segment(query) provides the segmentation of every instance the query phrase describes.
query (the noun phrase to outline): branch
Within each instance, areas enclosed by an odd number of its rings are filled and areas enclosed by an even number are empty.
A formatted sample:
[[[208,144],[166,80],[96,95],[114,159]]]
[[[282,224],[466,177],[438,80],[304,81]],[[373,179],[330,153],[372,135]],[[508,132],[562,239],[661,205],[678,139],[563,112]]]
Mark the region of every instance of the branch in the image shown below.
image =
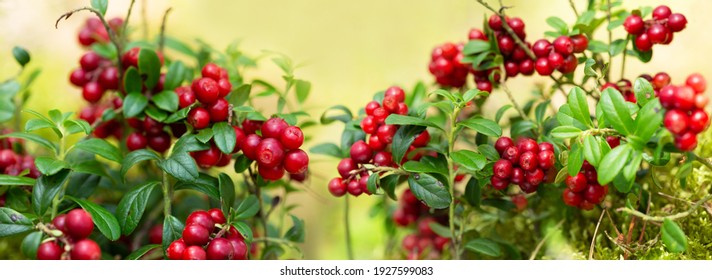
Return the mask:
[[[574,0],[569,0],[569,3],[573,11],[577,18],[579,17],[579,14],[577,10],[573,1]]]
[[[159,53],[163,53],[165,41],[165,30],[167,19],[168,14],[172,11],[172,7],[170,8],[169,8],[165,11],[163,16],[162,21],[159,38]]]
[[[600,216],[596,225],[594,233],[592,239],[589,252],[589,260],[593,260],[594,248],[596,237],[603,217],[606,212],[606,209],[604,208]]]
[[[698,201],[690,208],[686,211],[666,216],[651,216],[629,208],[623,207],[617,209],[616,211],[620,212],[624,212],[641,218],[645,221],[652,221],[661,222],[667,219],[674,220],[683,218],[695,212],[695,210],[701,206],[707,201],[712,200],[712,194],[703,198]]]
[[[504,90],[513,106],[518,112],[521,117],[525,120],[529,121],[530,119],[521,108],[513,96],[512,93],[506,85],[506,84],[503,80],[500,84],[501,88]]]

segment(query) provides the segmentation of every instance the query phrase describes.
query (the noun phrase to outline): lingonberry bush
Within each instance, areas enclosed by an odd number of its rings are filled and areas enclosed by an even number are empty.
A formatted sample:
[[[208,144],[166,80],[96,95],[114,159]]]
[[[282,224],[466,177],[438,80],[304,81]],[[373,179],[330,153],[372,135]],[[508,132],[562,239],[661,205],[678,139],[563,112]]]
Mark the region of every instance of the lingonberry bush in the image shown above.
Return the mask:
[[[698,209],[710,209],[710,150],[704,147],[709,138],[705,131],[709,125],[705,78],[694,72],[685,81],[673,83],[667,73],[629,75],[624,68],[631,58],[655,67],[653,50],[674,43],[673,35],[685,31],[686,17],[664,6],[626,10],[620,1],[589,1],[584,10],[571,3],[577,20],[570,24],[555,16],[545,20],[552,29],[539,38],[525,32],[525,19],[507,15],[518,10],[505,7],[495,8],[483,0],[477,0],[488,13],[482,27],[470,29],[465,43],[447,42],[434,48],[428,69],[436,82],[431,86],[419,82],[410,92],[395,85],[375,94],[373,100],[355,113],[340,104],[329,109],[321,117],[322,124],[344,123],[340,144],[322,143],[310,151],[341,159],[327,188],[336,197],[369,195],[375,201],[371,215],[384,219],[389,240],[384,255],[388,258],[429,259],[490,258],[537,258],[541,247],[555,234],[560,242],[570,240],[569,258],[709,258],[709,231],[697,234],[698,227],[709,226],[709,216]],[[512,79],[536,74],[551,79],[551,86],[539,86],[531,96],[516,99],[506,84]],[[512,103],[499,108],[492,119],[481,114],[487,99],[505,97]],[[351,253],[348,213],[349,197],[345,198],[347,247]],[[614,58],[620,58],[620,74],[614,71]],[[562,102],[556,105],[552,100],[560,93]]]
[[[306,139],[301,129],[314,124],[299,108],[309,95],[311,84],[294,76],[295,65],[289,58],[277,53],[266,52],[259,58],[270,58],[283,72],[284,84],[274,84],[261,79],[246,80],[243,73],[257,67],[258,59],[245,54],[234,44],[221,51],[199,40],[196,47],[168,36],[166,10],[159,35],[155,40],[133,39],[128,23],[134,0],[124,18],[105,19],[107,1],[93,0],[91,6],[70,11],[57,19],[57,26],[75,14],[91,12],[78,34],[78,43],[87,50],[79,59],[79,66],[67,76],[86,103],[77,114],[56,109],[44,114],[23,108],[38,71],[9,79],[1,85],[0,120],[2,127],[0,141],[0,237],[15,236],[22,238],[20,248],[26,258],[48,260],[147,259],[270,259],[302,256],[298,244],[304,241],[304,221],[289,213],[295,206],[286,202],[289,194],[300,189],[308,176],[309,156],[300,148]],[[31,65],[29,52],[19,47],[12,52],[23,71]],[[254,106],[260,98],[275,99],[277,105],[266,115]],[[32,117],[23,125],[22,114]]]

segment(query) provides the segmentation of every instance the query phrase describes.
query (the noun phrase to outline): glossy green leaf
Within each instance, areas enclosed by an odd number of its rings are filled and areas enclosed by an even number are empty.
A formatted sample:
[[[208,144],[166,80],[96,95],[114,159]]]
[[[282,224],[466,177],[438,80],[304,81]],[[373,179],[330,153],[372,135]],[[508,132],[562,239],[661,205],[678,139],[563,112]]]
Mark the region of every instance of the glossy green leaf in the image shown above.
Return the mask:
[[[250,195],[241,202],[235,211],[237,220],[242,220],[247,219],[252,217],[258,213],[260,208],[260,204],[258,199],[255,195]]]
[[[58,195],[62,195],[60,193],[62,186],[69,176],[71,170],[63,169],[54,175],[48,176],[43,175],[38,178],[33,188],[32,195],[32,204],[35,214],[39,216],[43,216],[52,204],[52,200]]]
[[[606,88],[601,95],[601,100],[600,100],[606,121],[608,123],[614,128],[622,134],[626,136],[631,135],[635,129],[635,125],[631,117],[630,112],[622,95],[614,89],[610,88]]]
[[[135,67],[129,67],[126,71],[124,75],[124,90],[129,93],[136,93],[140,94],[142,90],[142,82],[141,77],[138,71]],[[124,100],[124,104],[127,102]],[[123,113],[126,114],[126,112]]]
[[[635,124],[636,128],[634,134],[636,136],[640,138],[644,142],[648,142],[651,138],[662,125],[663,118],[663,114],[661,114],[662,108],[657,98],[651,101],[646,103],[638,112],[635,120]]]
[[[485,238],[477,238],[467,242],[465,245],[465,249],[482,254],[493,257],[498,257],[502,254],[500,246],[495,242],[489,239]]]
[[[319,154],[331,156],[337,158],[342,158],[341,149],[336,145],[332,143],[324,143],[313,146],[309,151],[313,154]]]
[[[12,50],[12,53],[16,61],[23,67],[30,61],[30,54],[23,48],[18,46],[14,46]]]
[[[650,82],[644,78],[637,78],[634,82],[633,86],[633,90],[636,97],[637,103],[641,106],[645,106],[649,100],[653,99],[655,96],[654,90]]]
[[[472,171],[478,171],[483,169],[487,162],[487,159],[481,154],[472,151],[466,150],[459,150],[452,153],[451,156],[452,160],[459,166],[465,169]]]
[[[463,48],[462,52],[464,55],[468,55],[475,54],[487,51],[491,49],[491,45],[488,41],[478,40],[471,40],[467,42]]]
[[[578,87],[573,87],[569,92],[567,99],[567,103],[574,118],[588,127],[593,127],[590,115],[588,104],[585,93],[582,89]]]
[[[123,101],[123,112],[125,116],[129,118],[138,116],[141,112],[142,113],[148,104],[148,99],[142,94],[138,92],[132,92],[125,97]]]
[[[213,125],[212,129],[214,134],[213,139],[216,145],[223,153],[227,154],[231,154],[235,148],[236,142],[236,134],[234,129],[229,123],[225,122],[220,122]]]
[[[37,231],[29,234],[22,240],[21,247],[21,251],[23,255],[29,259],[37,259],[37,250],[42,240],[42,232]]]
[[[175,190],[179,190],[188,189],[198,191],[207,195],[213,199],[220,200],[220,194],[218,188],[219,184],[218,179],[204,173],[200,173],[198,178],[194,181],[191,182],[187,181],[180,181],[175,184],[174,187]]]
[[[146,48],[142,48],[139,52],[138,61],[138,67],[139,73],[144,79],[144,83],[147,88],[152,89],[155,87],[158,82],[160,76],[161,62],[156,52],[150,49]]]
[[[222,206],[222,210],[224,213],[228,213],[235,202],[235,186],[232,180],[228,175],[224,173],[220,173],[218,177],[219,182],[219,186],[220,200]]]
[[[681,253],[687,250],[687,238],[684,232],[677,223],[669,219],[665,219],[661,228],[663,245],[664,244],[668,251],[675,253]]]
[[[140,149],[132,152],[127,155],[124,159],[121,164],[121,169],[120,171],[121,177],[125,179],[129,169],[140,162],[150,160],[161,160],[161,157],[156,153],[152,151],[144,149]]]
[[[567,162],[568,170],[569,175],[574,176],[579,172],[583,164],[584,158],[584,151],[578,143],[573,144],[569,153]]]
[[[125,260],[138,260],[145,255],[153,250],[160,248],[161,248],[161,244],[147,244],[149,245],[145,245],[134,251],[125,258]]]
[[[434,123],[424,119],[416,117],[396,114],[391,114],[385,119],[386,124],[393,125],[408,125],[421,126],[437,128],[442,130],[442,128]]]
[[[159,162],[159,167],[165,172],[169,174],[175,178],[182,181],[188,181],[192,182],[196,180],[199,175],[198,171],[198,167],[195,161],[186,153],[180,153],[171,155],[168,159]]]
[[[393,139],[392,146],[391,144],[392,150],[393,162],[399,164],[406,154],[408,149],[414,141],[415,137],[424,131],[426,127],[420,126],[414,126],[408,125],[406,126],[401,126],[397,131]],[[349,148],[352,145],[348,145]]]
[[[582,132],[579,128],[572,126],[559,126],[552,129],[550,133],[552,137],[557,138],[563,139],[576,138],[580,136]]]
[[[247,243],[251,243],[253,239],[253,233],[251,227],[244,222],[240,221],[237,221],[233,223],[232,224],[238,232],[242,235],[244,239]]]
[[[116,217],[120,226],[122,235],[130,235],[136,228],[142,217],[151,196],[154,191],[161,183],[154,181],[152,182],[148,182],[135,187],[124,194],[116,209]]]
[[[171,112],[175,112],[178,108],[179,104],[178,95],[174,92],[169,90],[165,90],[160,93],[153,96],[152,99],[155,105],[159,108],[166,111]]]
[[[500,126],[495,122],[491,120],[483,118],[473,118],[462,121],[458,123],[458,125],[464,126],[474,130],[482,134],[493,137],[498,137],[502,135],[502,130]]]
[[[172,90],[180,86],[186,76],[187,69],[184,64],[180,61],[175,61],[171,63],[171,64],[166,73],[165,78],[163,89],[166,90]]]
[[[625,144],[622,144],[617,147],[613,149],[603,157],[597,171],[598,171],[598,180],[601,185],[604,185],[609,183],[618,175],[628,162],[631,154],[631,149],[629,145]]]
[[[35,160],[35,164],[37,168],[42,174],[47,175],[53,175],[63,169],[67,169],[70,167],[69,164],[64,161],[48,157],[37,157]]]
[[[13,176],[8,175],[0,174],[0,186],[31,186],[35,184],[36,180],[32,178]]]
[[[58,154],[59,150],[56,144],[38,135],[22,132],[14,132],[12,133],[4,134],[0,135],[0,139],[11,138],[17,138],[26,140],[40,145],[52,151],[56,154]]]
[[[166,215],[164,219],[163,225],[162,242],[162,247],[164,253],[171,243],[181,237],[184,226],[177,218],[171,215]]]
[[[116,146],[114,146],[105,140],[96,138],[92,138],[87,140],[81,141],[72,146],[76,149],[82,150],[90,153],[98,155],[112,161],[116,162],[121,163],[123,159],[121,152]]]
[[[453,199],[443,183],[439,181],[432,176],[427,174],[422,173],[420,174],[411,174],[408,178],[408,182],[411,190],[416,197],[430,207],[437,209],[443,209],[449,207]]]
[[[33,225],[32,221],[20,213],[10,208],[0,207],[0,237],[3,237],[17,234],[32,230],[33,229]]]
[[[591,135],[587,135],[584,139],[583,146],[583,153],[584,157],[589,163],[595,167],[598,167],[603,155],[599,141],[597,138]]]

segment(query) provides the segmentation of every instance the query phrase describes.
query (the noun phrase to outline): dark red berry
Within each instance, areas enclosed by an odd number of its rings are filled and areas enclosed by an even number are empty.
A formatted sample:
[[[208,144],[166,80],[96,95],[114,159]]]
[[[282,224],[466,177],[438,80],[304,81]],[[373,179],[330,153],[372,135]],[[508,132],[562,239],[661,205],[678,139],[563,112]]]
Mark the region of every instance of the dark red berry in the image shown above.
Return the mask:
[[[288,151],[284,159],[284,168],[288,173],[293,174],[298,174],[306,172],[308,167],[309,159],[307,153],[302,150],[298,149],[296,150]]]
[[[356,169],[357,167],[356,162],[351,158],[343,158],[339,163],[337,167],[338,172],[341,176],[341,177],[346,179],[350,177],[350,173],[351,171]]]
[[[471,40],[478,40],[487,41],[488,39],[487,37],[482,30],[475,28],[471,28],[468,34],[468,39]]]
[[[498,138],[494,146],[497,151],[500,155],[508,148],[514,145],[514,144],[511,138],[505,136],[501,136],[503,137]]]
[[[354,196],[358,196],[362,194],[363,192],[362,188],[361,188],[358,180],[351,180],[347,185],[347,189],[348,193]]]
[[[668,26],[671,32],[678,32],[682,30],[686,27],[687,21],[685,16],[679,13],[674,13],[669,16],[668,21]]]
[[[635,45],[637,49],[644,52],[652,49],[653,43],[650,39],[648,33],[644,33],[637,35],[635,39]]]
[[[184,251],[182,258],[182,260],[206,260],[207,256],[205,250],[200,246],[188,246]]]
[[[586,190],[584,194],[584,196],[585,200],[593,204],[600,204],[605,196],[606,194],[604,187],[601,186],[597,184],[590,184]]]
[[[486,80],[482,80],[484,81],[478,81],[476,84],[476,88],[481,91],[490,92],[492,92],[493,87],[491,82]]]
[[[675,137],[675,146],[679,149],[683,151],[691,151],[695,149],[697,145],[697,139],[696,134],[690,131],[687,132],[681,135]]]
[[[518,148],[514,146],[509,146],[511,147],[506,148],[502,154],[501,157],[514,163],[519,163],[520,156],[520,152]]]
[[[276,166],[271,167],[260,164],[258,164],[258,171],[261,177],[262,176],[265,180],[272,181],[276,181],[281,179],[284,175],[285,174],[283,166],[280,164]]]
[[[501,31],[503,30],[502,26],[502,22],[500,16],[496,14],[492,14],[489,18],[488,20],[488,24],[491,29],[495,31]]]
[[[202,210],[198,210],[193,212],[188,216],[186,220],[186,224],[197,224],[205,228],[209,231],[213,232],[215,225],[215,221],[212,217],[212,215],[207,211]]]
[[[498,45],[500,50],[502,54],[506,55],[510,55],[514,50],[515,46],[515,42],[510,36],[506,35],[503,35],[498,38]]]
[[[568,176],[565,181],[566,186],[572,191],[577,193],[581,192],[585,190],[588,184],[588,183],[583,173],[578,173],[574,176]]]
[[[80,65],[83,70],[87,72],[93,71],[94,70],[98,68],[101,61],[101,57],[96,53],[92,51],[85,53],[80,59]]]
[[[536,141],[530,138],[521,138],[517,140],[517,147],[521,153],[526,152],[538,153],[539,151],[539,146]]]
[[[671,36],[671,32],[663,25],[658,23],[654,23],[650,28],[648,28],[646,32],[648,35],[650,39],[651,43],[655,44],[664,42],[667,40],[668,36]]]
[[[257,161],[261,164],[268,167],[274,167],[282,163],[285,156],[285,151],[283,145],[277,140],[273,138],[267,138],[262,140],[260,144],[257,147]]]
[[[547,58],[550,66],[551,67],[555,69],[556,69],[562,66],[564,62],[564,56],[561,54],[557,52],[551,52]]]
[[[527,151],[527,152],[522,153],[519,158],[519,165],[523,170],[527,171],[531,171],[537,168],[538,168],[538,160],[536,155],[532,152]]]
[[[171,142],[171,136],[166,132],[161,132],[160,134],[148,136],[148,145],[149,147],[157,152],[162,153],[166,151],[170,148]]]
[[[230,109],[230,104],[224,99],[218,99],[215,103],[211,104],[207,107],[210,117],[210,121],[215,122],[221,122],[227,120],[229,115]]]
[[[385,124],[380,126],[379,126],[376,133],[380,140],[387,144],[393,143],[392,142],[394,137],[398,129],[395,125],[391,125]]]
[[[257,147],[261,142],[262,141],[261,137],[255,134],[249,134],[245,139],[242,148],[243,153],[248,159],[252,160],[256,160],[257,158]]]
[[[56,242],[52,241],[41,243],[37,249],[37,260],[60,260],[63,250]]]
[[[82,209],[75,209],[70,211],[66,214],[65,223],[65,233],[72,237],[73,239],[78,240],[84,239],[90,235],[94,228],[94,224],[91,215],[86,211]]]
[[[186,245],[190,246],[192,245],[203,246],[208,243],[210,235],[210,231],[201,225],[193,223],[186,226],[183,231],[182,234],[183,239]]]
[[[578,62],[577,58],[573,55],[569,55],[564,58],[563,63],[560,67],[557,68],[561,73],[566,74],[573,73],[577,67],[578,63]]]
[[[80,87],[85,85],[89,80],[86,73],[83,69],[79,68],[71,72],[70,77],[70,81],[73,85],[78,86]]]
[[[607,136],[606,139],[606,141],[610,147],[612,149],[620,145],[620,139],[619,137],[611,136]]]
[[[573,49],[574,53],[581,53],[587,49],[588,45],[588,39],[585,35],[581,34],[576,35],[570,37],[570,38],[573,44]]]
[[[539,167],[542,169],[549,169],[553,167],[555,162],[555,156],[553,151],[552,151],[546,150],[548,151],[540,151],[537,156],[538,156]]]
[[[228,79],[223,78],[223,79],[218,80],[219,98],[223,98],[227,96],[232,90],[232,85]]]
[[[98,80],[103,89],[109,89],[113,90],[118,89],[119,77],[118,73],[118,69],[115,67],[106,67],[100,74]]]
[[[534,61],[533,61],[530,59],[525,59],[519,63],[519,70],[522,75],[528,76],[533,74],[535,70]]]
[[[359,140],[352,145],[350,151],[350,155],[354,162],[359,163],[367,163],[371,160],[372,156],[372,150],[363,140]]]
[[[518,74],[519,74],[519,64],[513,61],[506,61],[504,64],[506,76],[509,77],[514,77]]]
[[[65,231],[65,228],[66,214],[59,214],[61,215],[57,215],[52,221],[52,225],[53,224],[55,228],[61,231]]]
[[[90,103],[95,103],[99,101],[102,97],[104,93],[104,90],[98,82],[94,81],[89,81],[91,82],[88,82],[83,86],[82,95],[85,100]]]
[[[538,74],[542,76],[547,76],[552,74],[554,69],[549,63],[549,60],[545,57],[541,57],[536,60],[535,69]]]
[[[188,123],[192,125],[194,129],[198,130],[206,128],[210,125],[210,115],[209,111],[204,108],[200,107],[194,107],[189,113],[187,117]]]
[[[512,169],[511,182],[514,184],[519,184],[524,183],[525,179],[525,173],[521,168],[517,167]]]
[[[507,23],[519,38],[523,40],[526,36],[525,31],[525,24],[521,18],[517,17],[514,17],[508,20],[507,19]]]
[[[235,153],[242,149],[246,139],[246,135],[244,131],[240,128],[237,126],[233,126],[234,131],[236,136],[236,143],[234,148],[233,153]]]
[[[535,42],[532,46],[532,51],[538,59],[539,58],[544,58],[548,56],[551,50],[551,44],[548,40],[544,39],[540,39]]]
[[[328,189],[330,193],[336,197],[340,197],[344,195],[346,192],[347,186],[343,182],[342,178],[334,178],[328,182]]]
[[[72,260],[99,260],[101,257],[101,250],[98,244],[94,241],[90,239],[84,239],[77,242],[73,244],[72,250],[70,254]]]
[[[210,260],[228,260],[233,258],[234,250],[233,246],[227,239],[223,238],[214,238],[208,245],[206,251],[206,258]]]
[[[283,132],[289,125],[285,120],[277,117],[273,117],[268,120],[262,125],[261,130],[263,138],[272,138],[279,139]]]
[[[636,15],[631,15],[626,18],[626,19],[623,25],[625,29],[629,34],[638,35],[644,32],[644,24],[643,20],[640,16]]]
[[[664,5],[660,5],[653,10],[652,15],[655,20],[661,20],[668,19],[672,13],[671,9],[668,6]]]
[[[378,152],[374,155],[373,160],[374,165],[379,166],[391,166],[393,163],[392,154],[389,152],[383,151],[379,151],[381,152]]]
[[[562,195],[565,204],[574,207],[578,207],[581,203],[583,199],[581,195],[575,192],[568,188],[565,188]]]
[[[537,168],[530,171],[526,172],[525,176],[526,182],[530,184],[535,186],[539,185],[543,182],[545,174],[544,173],[541,169]]]
[[[553,144],[552,144],[548,142],[543,142],[538,144],[539,152],[547,151],[551,151],[553,152],[555,151],[554,148]]]
[[[506,188],[509,184],[509,180],[500,178],[495,176],[493,176],[490,178],[490,182],[493,188],[497,190],[502,190]]]
[[[134,151],[139,149],[143,149],[147,146],[148,142],[147,138],[143,135],[144,134],[139,132],[136,132],[129,134],[126,139],[126,145],[129,151]]]
[[[178,239],[178,240],[172,242],[167,249],[166,254],[167,258],[171,260],[181,260],[183,256],[185,250],[187,246],[186,245],[182,239]]]
[[[574,50],[574,46],[572,41],[568,36],[564,36],[562,35],[555,39],[552,45],[553,45],[554,50],[564,56],[566,56],[572,54]]]
[[[220,67],[213,63],[207,63],[202,69],[201,71],[202,77],[209,78],[216,80],[216,81],[220,79]]]
[[[493,172],[494,176],[504,179],[509,179],[512,174],[512,170],[513,168],[512,164],[509,160],[503,159],[499,159],[493,166]]]

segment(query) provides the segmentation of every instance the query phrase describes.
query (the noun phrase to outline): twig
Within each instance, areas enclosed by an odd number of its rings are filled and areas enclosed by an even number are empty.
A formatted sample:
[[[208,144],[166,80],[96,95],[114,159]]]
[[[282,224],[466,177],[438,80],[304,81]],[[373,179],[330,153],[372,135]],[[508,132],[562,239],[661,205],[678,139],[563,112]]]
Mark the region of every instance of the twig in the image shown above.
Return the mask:
[[[131,0],[127,13],[126,18],[125,16],[122,28],[122,33],[121,33],[124,39],[126,39],[127,36],[126,35],[128,24],[133,7],[135,3],[135,0]],[[119,56],[121,56],[121,54],[119,51]]]
[[[579,17],[579,14],[577,10],[573,1],[574,0],[569,0],[569,3],[573,11],[577,18]]]
[[[589,253],[589,260],[593,260],[594,249],[596,237],[603,217],[606,212],[606,209],[604,208],[599,218],[595,228],[591,243]]]
[[[565,219],[561,219],[553,229],[551,229],[537,245],[532,253],[532,254],[529,259],[530,260],[534,260],[545,242],[560,226],[564,223]]]
[[[172,11],[172,7],[167,9],[164,13],[161,26],[159,40],[159,52],[163,53],[165,41],[165,30],[167,19],[168,14]]]
[[[506,85],[506,84],[503,80],[500,85],[503,90],[504,90],[513,106],[518,112],[521,117],[525,120],[530,120],[529,118],[521,108],[514,98],[512,93]]]
[[[623,212],[642,218],[643,220],[650,221],[662,222],[666,219],[674,220],[683,218],[693,213],[698,208],[703,205],[707,201],[712,200],[712,194],[699,200],[691,207],[686,211],[666,216],[651,216],[629,208],[623,207],[617,209],[618,212]]]
[[[712,162],[709,158],[705,158],[701,157],[696,154],[692,153],[692,154],[695,158],[695,160],[699,162],[705,166],[709,169],[712,170]]]

